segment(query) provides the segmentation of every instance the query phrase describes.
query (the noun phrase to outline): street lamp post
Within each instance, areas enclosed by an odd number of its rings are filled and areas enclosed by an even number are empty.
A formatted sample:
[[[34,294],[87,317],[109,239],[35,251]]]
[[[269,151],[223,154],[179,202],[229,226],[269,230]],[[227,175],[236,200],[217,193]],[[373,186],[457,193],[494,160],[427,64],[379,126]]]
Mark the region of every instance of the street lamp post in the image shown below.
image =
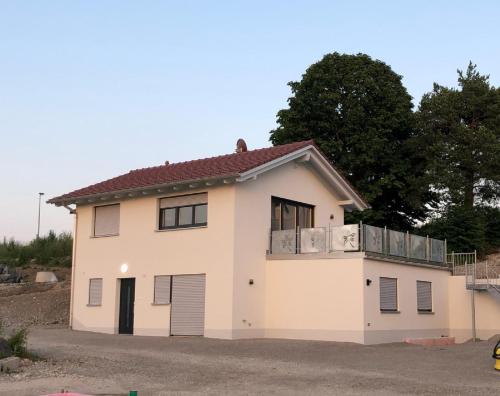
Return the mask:
[[[44,194],[43,192],[39,192],[38,212],[38,220],[37,231],[37,235],[36,239],[39,239],[40,229],[40,222],[41,204],[41,199]]]

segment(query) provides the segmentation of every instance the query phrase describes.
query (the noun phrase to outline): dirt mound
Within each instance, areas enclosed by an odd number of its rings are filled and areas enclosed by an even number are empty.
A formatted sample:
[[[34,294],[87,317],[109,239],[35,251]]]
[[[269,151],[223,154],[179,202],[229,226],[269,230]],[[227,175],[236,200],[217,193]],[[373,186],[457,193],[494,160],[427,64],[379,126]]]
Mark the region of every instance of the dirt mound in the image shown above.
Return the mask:
[[[34,326],[47,325],[67,325],[69,317],[70,293],[70,281],[62,281],[64,282],[38,284],[34,283],[28,283],[4,285],[0,285],[0,316],[3,326],[8,330]]]

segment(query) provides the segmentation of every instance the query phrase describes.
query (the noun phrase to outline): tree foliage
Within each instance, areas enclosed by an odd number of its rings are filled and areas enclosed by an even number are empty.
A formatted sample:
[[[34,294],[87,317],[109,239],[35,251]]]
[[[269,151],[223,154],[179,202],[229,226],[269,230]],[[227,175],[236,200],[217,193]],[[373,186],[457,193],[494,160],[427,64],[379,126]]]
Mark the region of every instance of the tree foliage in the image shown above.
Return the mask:
[[[385,225],[398,229],[409,229],[415,221],[424,219],[433,197],[422,177],[426,167],[413,141],[414,121],[411,98],[402,84],[401,79],[389,66],[364,54],[352,55],[332,53],[308,68],[299,82],[289,82],[293,94],[288,100],[289,107],[278,112],[277,117],[278,127],[272,131],[270,139],[274,145],[313,138],[326,155],[346,176],[351,183],[358,189],[371,205],[372,209],[347,218],[346,222],[361,219],[375,225]]]
[[[55,266],[71,266],[72,245],[73,241],[71,234],[67,233],[63,233],[56,235],[54,231],[50,231],[47,236],[32,240],[31,242],[24,244],[16,241],[12,239],[8,241],[5,238],[0,245],[0,264],[4,263],[9,265],[20,266],[33,262],[37,264]]]
[[[458,205],[470,209],[476,204],[491,204],[500,198],[500,90],[490,85],[488,76],[479,74],[475,65],[470,62],[466,71],[458,71],[458,88],[448,88],[434,83],[433,91],[423,95],[417,114],[421,146],[426,152],[429,172],[434,188],[441,192],[441,199],[446,204]]]

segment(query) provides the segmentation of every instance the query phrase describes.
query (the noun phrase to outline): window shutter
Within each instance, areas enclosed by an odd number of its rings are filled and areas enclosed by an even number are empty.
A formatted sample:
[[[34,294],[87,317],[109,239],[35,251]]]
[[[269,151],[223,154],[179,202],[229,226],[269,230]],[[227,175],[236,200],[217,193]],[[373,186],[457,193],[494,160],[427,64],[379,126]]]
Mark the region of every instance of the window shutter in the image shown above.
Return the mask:
[[[418,311],[432,312],[432,283],[425,281],[417,281],[417,307]]]
[[[112,204],[114,205],[96,206],[95,209],[94,232],[94,236],[119,235],[120,204]]]
[[[101,305],[102,303],[102,279],[90,279],[89,290],[89,305],[96,306]]]
[[[380,311],[397,311],[398,307],[397,302],[397,278],[390,278],[380,277]]]
[[[186,206],[200,204],[206,204],[208,201],[208,193],[198,193],[200,194],[195,194],[179,196],[164,198],[160,199],[160,209],[172,207]]]
[[[171,276],[155,276],[154,295],[154,304],[166,304],[170,303]]]

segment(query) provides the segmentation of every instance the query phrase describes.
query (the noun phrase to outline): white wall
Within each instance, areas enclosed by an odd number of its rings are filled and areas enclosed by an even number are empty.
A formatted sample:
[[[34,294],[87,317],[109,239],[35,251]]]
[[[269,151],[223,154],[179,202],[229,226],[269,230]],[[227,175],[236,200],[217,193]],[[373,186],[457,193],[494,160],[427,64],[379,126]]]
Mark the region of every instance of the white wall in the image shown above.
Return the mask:
[[[455,337],[457,342],[463,342],[472,339],[472,291],[466,290],[465,283],[465,276],[454,276],[449,278],[449,297],[448,301],[450,314],[449,319],[450,331],[451,335]],[[475,291],[476,338],[487,339],[495,335],[500,334],[500,300],[495,299],[488,291]]]
[[[169,306],[153,306],[154,275],[193,274],[206,273],[206,298],[205,335],[213,337],[232,338],[233,282],[234,210],[235,186],[231,185],[208,189],[208,227],[157,232],[158,214],[158,197],[146,197],[122,201],[120,211],[120,236],[92,238],[92,205],[77,207],[78,227],[76,246],[73,310],[73,329],[116,333],[118,324],[119,278],[136,277],[136,288],[134,334],[151,335],[169,335]],[[99,307],[87,307],[89,278],[103,278],[103,304]],[[120,273],[120,265],[127,262],[129,269],[127,274]]]
[[[266,298],[266,337],[279,338],[322,340],[363,343],[363,259],[359,253],[351,253],[344,256],[352,258],[325,259],[281,260],[271,260],[267,261]]]
[[[448,323],[448,280],[450,276],[448,271],[427,268],[413,265],[392,263],[367,258],[364,262],[364,314],[365,344],[389,342],[402,342],[406,338],[419,338],[449,336]],[[380,312],[379,293],[379,277],[389,277],[398,279],[398,299],[399,313],[384,313]],[[416,284],[417,280],[432,282],[433,314],[419,313],[417,309],[417,299]],[[372,280],[371,286],[366,286],[366,279]]]
[[[270,287],[266,279],[266,252],[269,242],[269,234],[271,226],[271,197],[275,196],[315,205],[315,227],[326,227],[330,222],[330,214],[335,215],[331,225],[343,225],[343,208],[338,205],[338,201],[335,195],[327,185],[307,163],[288,163],[267,173],[259,175],[256,180],[237,184],[236,191],[234,270],[234,319],[233,324],[235,337],[259,337],[263,336],[266,323],[266,287]],[[249,285],[249,279],[254,279],[254,285]]]

